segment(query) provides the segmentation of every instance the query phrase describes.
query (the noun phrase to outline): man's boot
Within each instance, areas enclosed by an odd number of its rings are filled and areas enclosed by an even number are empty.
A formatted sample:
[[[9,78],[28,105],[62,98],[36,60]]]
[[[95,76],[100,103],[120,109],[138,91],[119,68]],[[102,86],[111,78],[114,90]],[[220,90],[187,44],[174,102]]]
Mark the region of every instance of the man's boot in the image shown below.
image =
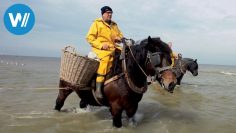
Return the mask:
[[[96,87],[95,94],[96,98],[102,99],[103,97],[102,92],[101,88],[102,90],[103,82],[96,82]]]

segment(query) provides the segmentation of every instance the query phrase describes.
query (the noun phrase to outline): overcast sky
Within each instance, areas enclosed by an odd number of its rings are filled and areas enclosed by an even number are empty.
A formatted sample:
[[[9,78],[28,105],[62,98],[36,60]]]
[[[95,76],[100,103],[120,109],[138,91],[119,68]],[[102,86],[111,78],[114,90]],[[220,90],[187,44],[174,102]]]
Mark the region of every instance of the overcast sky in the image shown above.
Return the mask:
[[[0,54],[22,55],[33,56],[42,56],[59,57],[61,54],[61,50],[65,45],[74,45],[80,54],[85,55],[90,49],[90,45],[86,42],[85,37],[92,22],[96,18],[101,17],[100,8],[105,5],[112,7],[113,11],[113,20],[118,23],[119,28],[127,38],[132,38],[135,40],[143,39],[149,36],[159,36],[164,42],[173,42],[173,50],[181,53],[185,57],[196,58],[200,64],[209,64],[236,65],[236,13],[236,0],[149,0],[137,0],[133,1],[123,0],[64,0],[35,0],[31,1],[27,0],[2,0],[0,3],[0,31]],[[21,3],[30,6],[34,13],[36,18],[34,28],[28,34],[20,36],[14,35],[7,31],[3,23],[3,16],[7,8],[16,3]]]

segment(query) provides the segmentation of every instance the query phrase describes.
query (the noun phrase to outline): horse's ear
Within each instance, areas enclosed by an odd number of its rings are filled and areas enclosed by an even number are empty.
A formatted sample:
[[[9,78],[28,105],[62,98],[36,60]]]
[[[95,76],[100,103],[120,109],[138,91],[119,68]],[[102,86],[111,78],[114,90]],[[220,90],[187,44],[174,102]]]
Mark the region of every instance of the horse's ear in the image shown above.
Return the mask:
[[[148,42],[145,47],[147,49],[151,49],[152,46],[153,48],[153,40],[149,35],[147,41],[148,39]]]
[[[148,38],[148,43],[152,42],[152,39],[149,35]]]
[[[195,59],[194,62],[197,62],[197,59]]]

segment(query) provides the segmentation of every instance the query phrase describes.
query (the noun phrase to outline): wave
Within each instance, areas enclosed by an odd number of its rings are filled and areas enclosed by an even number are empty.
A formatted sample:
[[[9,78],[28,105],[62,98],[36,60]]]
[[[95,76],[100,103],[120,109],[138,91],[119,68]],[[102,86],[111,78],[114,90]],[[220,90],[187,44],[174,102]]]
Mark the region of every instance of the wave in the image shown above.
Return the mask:
[[[15,88],[7,88],[3,87],[5,88],[0,88],[0,90],[11,90]]]
[[[77,113],[78,114],[83,113],[87,113],[91,112],[90,108],[83,109],[74,107],[70,108],[66,108],[61,110],[61,112],[70,113]]]
[[[44,112],[40,111],[32,111],[28,113],[16,113],[10,116],[17,119],[29,119],[44,118],[52,118],[52,115],[55,111]]]
[[[223,71],[219,73],[226,75],[235,76],[236,76],[236,73],[230,72],[225,72]]]
[[[100,112],[100,111],[104,112],[104,110],[108,109],[105,107],[101,107],[88,105],[87,108],[83,109],[79,108],[80,107],[76,108],[78,107],[66,108],[62,109],[61,112],[70,113],[79,113],[77,114],[81,113],[85,113],[96,112]]]
[[[218,74],[223,75],[236,76],[236,73],[234,72],[220,71],[199,71],[199,73],[203,73],[212,74]]]

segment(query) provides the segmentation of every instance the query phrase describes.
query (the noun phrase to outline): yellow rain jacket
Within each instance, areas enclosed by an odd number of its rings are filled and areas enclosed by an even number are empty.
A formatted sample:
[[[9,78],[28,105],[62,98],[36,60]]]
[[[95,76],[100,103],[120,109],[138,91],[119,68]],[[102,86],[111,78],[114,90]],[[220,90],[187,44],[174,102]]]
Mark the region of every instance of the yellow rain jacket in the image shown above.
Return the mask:
[[[123,36],[116,23],[112,21],[110,25],[109,25],[101,19],[103,18],[99,18],[95,20],[94,21],[91,26],[88,33],[87,34],[86,38],[92,47],[92,51],[96,53],[97,56],[100,60],[100,64],[97,73],[98,73],[97,82],[104,82],[104,77],[109,71],[112,65],[113,59],[113,55],[115,51],[116,48],[121,50],[121,47],[115,44],[114,40],[117,36],[118,37],[122,38]],[[102,47],[105,43],[109,45],[109,49],[107,50],[102,50]]]
[[[175,60],[178,56],[178,53],[172,51],[171,56],[172,63],[171,66],[173,67],[175,64]]]

